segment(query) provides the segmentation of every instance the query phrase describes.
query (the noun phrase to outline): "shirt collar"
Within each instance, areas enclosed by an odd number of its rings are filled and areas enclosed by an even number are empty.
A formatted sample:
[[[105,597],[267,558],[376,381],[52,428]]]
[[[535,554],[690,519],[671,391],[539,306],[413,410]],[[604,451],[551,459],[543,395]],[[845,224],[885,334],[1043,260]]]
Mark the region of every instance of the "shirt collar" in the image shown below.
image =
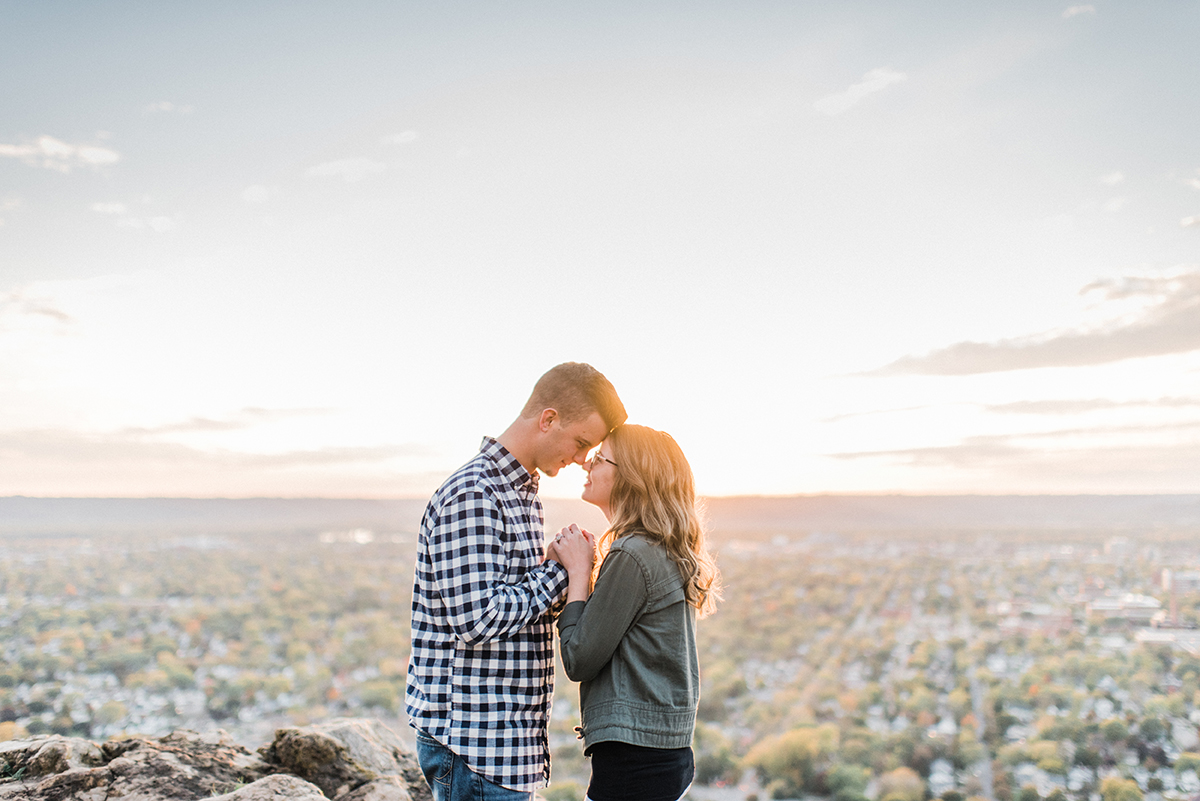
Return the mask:
[[[531,475],[508,450],[495,439],[489,436],[485,436],[481,444],[480,453],[495,462],[501,474],[518,490],[523,489],[536,494],[538,490],[539,476],[535,470]]]

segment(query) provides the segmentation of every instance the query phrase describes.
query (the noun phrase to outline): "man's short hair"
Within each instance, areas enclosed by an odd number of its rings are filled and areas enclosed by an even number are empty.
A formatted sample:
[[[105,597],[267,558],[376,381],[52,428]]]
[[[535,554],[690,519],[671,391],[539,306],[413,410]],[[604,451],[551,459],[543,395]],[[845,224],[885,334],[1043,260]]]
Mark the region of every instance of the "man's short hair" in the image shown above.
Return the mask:
[[[565,421],[575,422],[584,419],[594,412],[599,413],[610,431],[626,421],[627,413],[612,383],[601,373],[590,365],[583,363],[567,362],[553,367],[538,380],[521,414],[525,418],[535,417],[548,408],[554,408]]]

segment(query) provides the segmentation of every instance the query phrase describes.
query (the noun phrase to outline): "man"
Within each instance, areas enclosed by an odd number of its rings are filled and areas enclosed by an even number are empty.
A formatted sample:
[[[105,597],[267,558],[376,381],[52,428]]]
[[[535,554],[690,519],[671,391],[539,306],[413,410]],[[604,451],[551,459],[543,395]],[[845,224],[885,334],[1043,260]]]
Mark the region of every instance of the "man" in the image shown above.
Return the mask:
[[[479,455],[447,479],[428,504],[419,533],[412,610],[412,647],[407,678],[406,710],[417,733],[418,758],[437,801],[527,799],[549,780],[548,723],[554,676],[551,607],[561,598],[568,584],[568,570],[591,555],[591,546],[574,526],[557,547],[559,561],[544,559],[543,513],[537,495],[538,471],[552,477],[570,463],[583,464],[590,450],[626,419],[626,412],[611,383],[590,365],[566,362],[553,368],[540,378],[519,417],[496,439],[485,437]]]

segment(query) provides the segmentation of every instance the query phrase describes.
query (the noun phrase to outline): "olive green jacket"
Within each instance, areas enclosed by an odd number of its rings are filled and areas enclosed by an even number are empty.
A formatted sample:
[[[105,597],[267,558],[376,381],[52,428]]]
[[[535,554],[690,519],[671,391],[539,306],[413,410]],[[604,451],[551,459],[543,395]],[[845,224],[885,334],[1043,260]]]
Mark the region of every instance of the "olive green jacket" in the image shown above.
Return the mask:
[[[581,730],[585,751],[597,742],[616,741],[653,748],[679,748],[691,745],[700,687],[694,609],[686,600],[681,572],[662,546],[637,533],[618,538],[605,559],[589,601],[568,603],[558,618],[561,656],[568,677],[580,682]]]

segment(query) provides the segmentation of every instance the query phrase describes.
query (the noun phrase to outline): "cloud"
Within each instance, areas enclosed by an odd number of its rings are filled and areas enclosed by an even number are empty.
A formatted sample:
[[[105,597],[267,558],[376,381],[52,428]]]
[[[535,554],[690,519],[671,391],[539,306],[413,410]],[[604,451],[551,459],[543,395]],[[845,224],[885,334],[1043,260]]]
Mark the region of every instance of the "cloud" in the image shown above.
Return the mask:
[[[813,103],[813,108],[823,114],[834,116],[845,112],[868,96],[907,79],[907,75],[888,68],[876,68],[865,74],[860,82],[850,86],[847,90],[821,98]]]
[[[1200,215],[1195,215],[1181,219],[1181,227],[1187,227],[1200,226]]]
[[[114,215],[123,215],[127,213],[128,209],[123,203],[115,202],[101,202],[90,205],[91,210],[101,214]]]
[[[1133,309],[1120,316],[1111,315],[1103,324],[1090,328],[1069,329],[987,343],[963,342],[922,355],[906,356],[875,371],[875,375],[967,375],[1047,367],[1069,367],[1099,365],[1128,359],[1200,351],[1200,269],[1170,275],[1153,277],[1128,277],[1114,281],[1100,281],[1083,288],[1082,294],[1099,294],[1103,306],[1114,310]]]
[[[956,469],[1006,468],[1037,471],[1038,465],[1057,464],[1061,470],[1068,464],[1080,476],[1095,470],[1097,464],[1107,461],[1106,467],[1125,474],[1126,480],[1131,471],[1129,463],[1136,462],[1147,475],[1162,472],[1170,464],[1187,464],[1190,483],[1200,476],[1200,420],[1167,424],[1077,428],[1040,432],[970,436],[950,445],[912,447],[886,450],[831,453],[828,457],[842,460],[881,459],[920,467],[948,467]],[[1164,458],[1162,454],[1173,454],[1173,458]]]
[[[1099,493],[1192,493],[1200,478],[1200,443],[1159,443],[1140,446],[1103,446],[1091,448],[1052,450],[1029,449],[1001,441],[978,438],[942,448],[915,449],[878,455],[903,463],[912,468],[940,471],[954,478],[972,474],[977,482],[981,473],[1006,492],[1094,494]]]
[[[225,419],[216,419],[201,417],[194,417],[186,420],[149,427],[134,427],[123,429],[118,433],[124,435],[139,437],[169,434],[240,430],[285,419],[323,415],[333,411],[326,408],[298,409],[267,409],[256,407],[247,407]]]
[[[0,294],[0,331],[10,330],[32,320],[52,320],[61,324],[68,324],[72,322],[72,317],[57,307],[47,298],[28,295],[25,290],[19,289]]]
[[[1103,410],[1135,408],[1193,408],[1200,407],[1200,398],[1173,397],[1166,398],[1126,401],[1116,401],[1104,399],[1067,399],[1024,401],[985,405],[984,409],[989,412],[1004,414],[1071,415]]]
[[[952,444],[881,451],[828,454],[832,458],[840,460],[878,460],[931,471],[950,487],[967,477],[977,485],[982,478],[1003,492],[1064,493],[1194,492],[1200,480],[1200,422],[1104,429],[1076,429],[1030,434],[971,436]]]
[[[307,443],[298,447],[281,440],[278,446],[239,445],[243,430],[256,443],[271,434],[258,428],[334,412],[327,408],[272,408],[248,407],[222,415],[200,416],[144,426],[89,431],[58,425],[18,427],[0,431],[0,481],[10,494],[59,495],[141,495],[202,496],[291,495],[358,497],[413,492],[426,495],[444,476],[444,471],[424,475],[434,449],[422,443]]]
[[[932,405],[925,404],[913,406],[859,411],[842,413],[819,419],[823,423],[838,423],[850,419],[868,416],[898,414],[916,411],[922,411],[927,409],[934,408]]]
[[[128,208],[124,203],[116,202],[98,202],[91,204],[90,209],[97,213],[115,217],[115,224],[120,227],[138,230],[146,230],[158,233],[167,233],[176,230],[179,226],[178,217],[160,215],[141,217],[131,216]]]
[[[122,217],[117,222],[118,226],[138,230],[149,230],[158,233],[167,233],[176,230],[179,226],[179,220],[175,217],[161,215],[146,218],[132,217]]]
[[[370,447],[326,447],[270,453],[250,453],[228,450],[206,450],[170,442],[144,441],[55,429],[0,432],[0,480],[10,494],[89,497],[394,497],[404,495],[428,497],[445,475],[445,470],[405,469],[409,456],[426,456],[422,448],[405,445],[385,445]]]
[[[143,108],[143,114],[174,113],[185,115],[190,114],[194,112],[194,108],[189,105],[179,105],[166,100],[152,103]]]
[[[1096,14],[1096,9],[1094,5],[1086,4],[1081,5],[1074,5],[1070,6],[1062,12],[1062,19],[1068,19],[1077,16],[1083,15]]]
[[[418,138],[417,132],[410,130],[383,137],[380,141],[385,144],[396,144],[398,145],[411,143]]]
[[[0,199],[0,215],[2,215],[10,211],[20,208],[23,204],[21,200],[17,198],[6,198],[4,199]],[[0,216],[0,225],[2,227],[5,223],[3,216]]]
[[[271,198],[272,191],[263,185],[252,185],[245,188],[241,193],[241,197],[244,202],[255,204],[259,204],[264,203]]]
[[[349,182],[359,181],[371,175],[377,174],[386,170],[388,165],[366,158],[349,158],[324,163],[308,168],[306,175],[313,177],[337,177]]]
[[[1122,210],[1128,203],[1128,198],[1124,197],[1114,197],[1105,202],[1103,206],[1103,210],[1109,213],[1116,213]]]
[[[1123,183],[1125,179],[1125,175],[1121,171],[1117,171],[1105,175],[1099,178],[1099,182],[1106,185],[1113,186]]]
[[[50,429],[0,432],[0,451],[7,462],[14,459],[51,460],[117,467],[130,464],[201,465],[220,467],[254,467],[279,469],[361,463],[376,463],[419,452],[412,446],[387,445],[354,447],[332,447],[271,453],[251,453],[227,450],[205,450],[178,443],[147,439],[138,434],[122,433],[89,433]]]
[[[30,165],[67,173],[74,167],[98,167],[110,165],[120,160],[120,154],[108,148],[88,145],[73,145],[49,136],[41,136],[32,143],[20,145],[4,144],[0,142],[0,157],[16,158]]]
[[[821,418],[820,422],[830,424],[863,417],[900,414],[952,407],[974,407],[990,413],[1010,415],[1076,415],[1096,411],[1119,409],[1159,409],[1200,408],[1200,398],[1180,397],[1164,397],[1164,398],[1121,401],[1095,398],[1083,399],[1063,399],[1029,400],[1004,403],[984,404],[973,402],[958,402],[929,404],[848,412]]]

